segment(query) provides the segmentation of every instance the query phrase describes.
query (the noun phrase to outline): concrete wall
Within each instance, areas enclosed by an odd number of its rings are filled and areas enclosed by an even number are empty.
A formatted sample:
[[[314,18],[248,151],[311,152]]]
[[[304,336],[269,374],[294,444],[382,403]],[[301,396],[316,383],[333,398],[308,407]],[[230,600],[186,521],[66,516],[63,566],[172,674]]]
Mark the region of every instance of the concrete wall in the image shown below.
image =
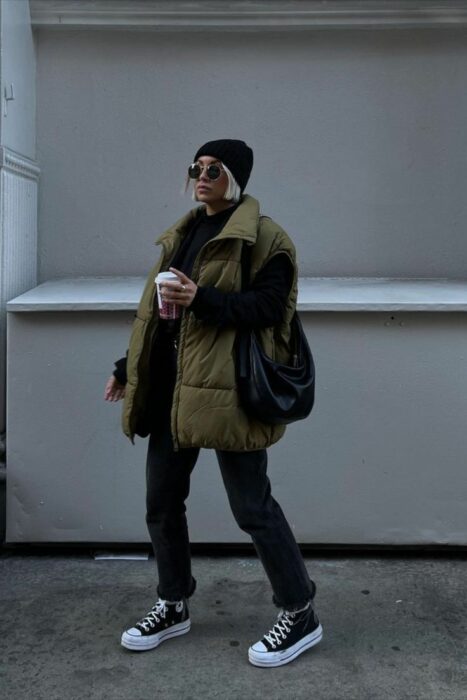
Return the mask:
[[[38,154],[43,174],[40,195],[40,281],[67,275],[144,275],[153,256],[152,240],[191,205],[191,199],[180,195],[186,167],[199,144],[208,139],[227,136],[244,138],[255,148],[255,166],[248,192],[261,200],[264,211],[274,217],[289,231],[297,245],[302,275],[327,276],[354,275],[436,277],[465,276],[467,207],[465,192],[467,164],[463,149],[467,119],[467,30],[447,29],[281,33],[175,33],[36,30],[38,104],[37,125]]]
[[[35,110],[35,50],[30,22],[30,16],[28,0],[1,0],[1,76],[2,74],[1,144],[29,158],[35,158],[36,115]],[[11,84],[13,84],[14,100],[8,100],[5,114],[4,88],[10,97]]]
[[[35,54],[32,31],[30,24],[29,3],[25,0],[1,0],[0,9],[1,83],[0,138],[0,435],[5,429],[5,304],[7,300],[32,287],[36,282],[37,260],[37,180],[39,172],[35,162],[35,128],[36,124],[35,101]]]
[[[37,155],[42,170],[39,206],[40,280],[91,275],[145,275],[157,253],[152,241],[193,203],[181,194],[187,165],[202,141],[227,136],[243,138],[255,148],[255,169],[248,190],[289,231],[297,245],[301,276],[464,277],[467,250],[465,186],[467,166],[463,148],[467,108],[467,29],[450,29],[279,33],[81,31],[35,29],[37,64]],[[465,415],[465,313],[386,315],[374,308],[373,313],[309,313],[306,324],[319,375],[316,410],[309,421],[289,427],[287,438],[271,450],[271,472],[277,493],[301,542],[466,544],[464,463],[467,450],[462,422]],[[147,541],[143,512],[144,442],[131,446],[120,433],[120,405],[105,405],[101,394],[113,361],[126,350],[132,313],[11,314],[9,344],[9,541]],[[227,514],[225,493],[213,478],[213,454],[205,452],[193,487],[190,511],[195,541],[237,541],[245,539]]]
[[[303,313],[304,326],[313,348],[317,369],[316,405],[307,420],[288,426],[285,437],[268,451],[273,491],[286,513],[300,543],[390,544],[467,544],[465,457],[467,453],[466,414],[467,375],[465,371],[466,313],[331,313]],[[9,414],[12,428],[9,433],[8,542],[148,542],[144,518],[145,438],[132,444],[120,433],[120,404],[104,404],[102,383],[114,348],[124,345],[133,319],[133,312],[9,312]],[[248,542],[248,537],[239,530],[230,511],[213,450],[201,450],[187,507],[193,542]]]
[[[291,517],[294,529],[303,543],[467,545],[465,457],[467,450],[467,435],[464,429],[467,401],[466,343],[467,281],[406,281],[350,278],[341,280],[302,278],[298,306],[313,351],[317,370],[316,404],[309,419],[287,427],[286,437],[270,449],[270,472],[275,493]],[[104,277],[49,281],[9,302],[8,405],[9,410],[8,463],[8,541],[147,541],[144,517],[145,440],[137,438],[133,446],[120,431],[121,404],[105,404],[101,396],[111,354],[127,340],[145,279]],[[230,514],[213,450],[202,450],[194,477],[189,506],[192,539],[197,542],[246,541]]]
[[[0,0],[0,234],[0,541],[3,541],[5,516],[4,495],[5,478],[6,382],[6,301],[36,284],[37,262],[37,181],[39,171],[34,161],[35,151],[35,59],[28,0]]]

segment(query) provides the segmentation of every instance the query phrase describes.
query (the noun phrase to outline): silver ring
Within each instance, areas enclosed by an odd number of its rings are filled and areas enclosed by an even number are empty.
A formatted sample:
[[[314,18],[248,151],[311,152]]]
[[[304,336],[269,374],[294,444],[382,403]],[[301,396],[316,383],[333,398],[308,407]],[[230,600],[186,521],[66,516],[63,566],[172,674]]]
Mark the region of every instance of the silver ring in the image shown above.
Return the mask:
[[[185,292],[186,290],[186,285],[182,284],[182,291]]]

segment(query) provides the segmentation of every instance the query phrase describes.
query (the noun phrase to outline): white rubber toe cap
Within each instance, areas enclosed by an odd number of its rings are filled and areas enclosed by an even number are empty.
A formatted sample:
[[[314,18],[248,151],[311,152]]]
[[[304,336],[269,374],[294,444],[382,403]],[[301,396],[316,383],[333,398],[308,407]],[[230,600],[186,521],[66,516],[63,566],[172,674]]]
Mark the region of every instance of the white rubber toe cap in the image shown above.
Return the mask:
[[[252,651],[262,653],[267,652],[267,649],[263,642],[260,641],[252,645],[251,649]]]
[[[138,629],[134,627],[132,627],[126,631],[126,634],[135,637],[141,637],[142,635],[141,631]]]

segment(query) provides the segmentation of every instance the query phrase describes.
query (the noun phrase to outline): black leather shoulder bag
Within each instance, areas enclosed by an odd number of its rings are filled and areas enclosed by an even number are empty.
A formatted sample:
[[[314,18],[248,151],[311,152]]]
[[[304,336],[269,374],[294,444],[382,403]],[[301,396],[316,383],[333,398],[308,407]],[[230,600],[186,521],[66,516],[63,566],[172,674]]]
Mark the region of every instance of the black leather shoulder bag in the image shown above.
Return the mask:
[[[290,355],[292,359],[292,365],[281,364],[266,355],[261,346],[254,329],[238,329],[236,339],[236,377],[241,405],[247,414],[267,424],[286,424],[306,418],[310,413],[314,405],[315,383],[315,368],[312,354],[297,312],[295,312],[291,322]],[[242,291],[246,291],[248,285],[251,255],[251,247],[244,243],[241,257],[242,275]]]

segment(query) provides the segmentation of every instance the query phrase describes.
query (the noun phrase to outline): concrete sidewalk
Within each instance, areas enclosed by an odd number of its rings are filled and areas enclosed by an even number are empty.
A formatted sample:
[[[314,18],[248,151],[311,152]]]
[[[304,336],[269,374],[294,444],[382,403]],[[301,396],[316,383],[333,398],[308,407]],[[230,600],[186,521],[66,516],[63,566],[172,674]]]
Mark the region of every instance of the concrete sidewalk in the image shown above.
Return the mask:
[[[191,633],[164,643],[157,649],[146,652],[132,652],[120,647],[120,633],[149,611],[155,600],[155,564],[152,558],[147,561],[95,561],[90,554],[26,555],[6,551],[0,558],[2,640],[0,696],[6,700],[84,700],[129,700],[212,700],[298,699],[317,700],[465,700],[467,696],[467,559],[466,555],[440,556],[327,555],[306,558],[308,569],[318,588],[315,604],[324,629],[323,641],[288,665],[274,669],[253,668],[247,660],[247,647],[262,636],[275,620],[276,610],[272,605],[269,584],[256,557],[193,556],[193,571],[199,586],[190,603]]]

